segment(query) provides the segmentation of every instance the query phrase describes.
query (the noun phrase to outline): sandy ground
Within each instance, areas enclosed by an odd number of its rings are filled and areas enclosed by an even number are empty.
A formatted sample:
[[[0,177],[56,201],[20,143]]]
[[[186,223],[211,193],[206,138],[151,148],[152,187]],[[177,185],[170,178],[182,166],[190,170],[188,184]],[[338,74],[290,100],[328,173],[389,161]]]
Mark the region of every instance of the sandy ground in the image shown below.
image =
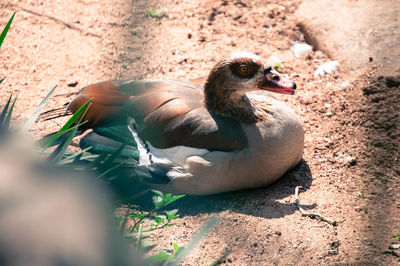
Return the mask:
[[[70,93],[87,84],[112,78],[161,78],[194,79],[206,76],[210,68],[222,56],[238,50],[253,52],[267,59],[272,55],[282,60],[280,72],[287,74],[299,87],[294,97],[281,97],[299,116],[305,130],[305,144],[304,161],[276,183],[268,187],[252,190],[206,197],[187,197],[176,204],[182,214],[176,225],[156,232],[152,239],[160,244],[159,248],[171,249],[173,242],[185,246],[211,215],[217,214],[221,219],[210,235],[186,258],[185,265],[208,265],[227,253],[220,263],[236,265],[294,265],[327,264],[394,265],[399,262],[399,258],[381,253],[397,240],[391,236],[400,232],[399,151],[399,78],[377,78],[373,64],[354,72],[340,72],[321,78],[314,78],[313,73],[320,64],[332,60],[319,50],[303,58],[295,58],[289,48],[293,43],[305,41],[293,15],[301,1],[193,1],[185,0],[154,3],[119,1],[49,1],[33,0],[29,1],[8,1],[0,4],[0,25],[5,25],[14,10],[18,11],[13,25],[0,51],[0,73],[7,78],[2,84],[1,103],[5,102],[11,92],[20,94],[15,110],[17,121],[28,115],[54,85],[59,85],[56,94]],[[294,202],[294,190],[295,186],[303,186],[299,198],[305,209],[317,212],[340,222],[335,226],[300,215]],[[35,138],[57,129],[63,123],[61,119],[35,125],[31,133]],[[168,15],[160,19],[145,16],[146,8],[168,8]],[[60,106],[68,101],[68,96],[52,97],[48,109]]]

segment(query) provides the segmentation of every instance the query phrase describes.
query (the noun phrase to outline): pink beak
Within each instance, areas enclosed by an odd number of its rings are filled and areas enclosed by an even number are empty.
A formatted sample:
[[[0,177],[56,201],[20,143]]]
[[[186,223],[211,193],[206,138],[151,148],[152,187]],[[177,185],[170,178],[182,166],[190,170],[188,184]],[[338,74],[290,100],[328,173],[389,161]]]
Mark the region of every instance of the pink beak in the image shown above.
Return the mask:
[[[273,67],[268,67],[263,70],[263,72],[265,76],[265,80],[261,85],[261,89],[270,91],[276,93],[291,95],[295,95],[296,84],[293,82],[284,78],[276,71],[271,68]]]

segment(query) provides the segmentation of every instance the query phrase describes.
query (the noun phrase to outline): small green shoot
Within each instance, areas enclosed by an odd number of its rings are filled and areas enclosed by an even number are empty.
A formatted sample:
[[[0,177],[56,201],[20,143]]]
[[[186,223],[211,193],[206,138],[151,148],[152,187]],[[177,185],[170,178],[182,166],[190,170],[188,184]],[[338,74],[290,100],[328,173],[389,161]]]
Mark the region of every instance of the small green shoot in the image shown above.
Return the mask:
[[[162,252],[149,257],[146,260],[150,263],[154,263],[165,262],[164,265],[170,265],[168,262],[168,261],[172,261],[182,252],[184,248],[179,246],[175,241],[173,244],[173,249],[171,250],[162,250]]]
[[[177,209],[169,210],[164,211],[164,214],[157,214],[157,211],[165,207],[175,201],[185,196],[183,195],[179,195],[165,194],[160,191],[155,190],[151,190],[154,195],[152,199],[154,207],[151,211],[145,212],[138,210],[132,213],[125,215],[126,218],[118,217],[118,222],[121,226],[121,232],[123,232],[126,225],[127,217],[132,221],[133,225],[128,227],[128,233],[123,234],[128,238],[132,240],[135,244],[137,249],[146,252],[154,248],[157,244],[150,244],[142,240],[149,237],[145,234],[160,228],[166,227],[171,225],[173,220],[179,217]],[[147,260],[150,263],[155,263],[168,261],[175,258],[183,249],[174,243],[173,251],[165,250],[158,254],[148,257]],[[135,198],[140,197],[150,190],[146,190],[146,191],[135,196]]]
[[[363,198],[364,198],[364,189],[360,189],[360,197]]]
[[[175,201],[185,196],[186,195],[180,195],[164,194],[160,191],[154,190],[150,190],[155,194],[152,198],[153,203],[154,207],[152,210],[147,213],[142,212],[138,213],[134,213],[127,216],[131,218],[134,224],[131,228],[130,232],[138,232],[139,226],[146,222],[147,226],[143,231],[148,232],[152,231],[158,228],[165,227],[171,225],[171,221],[179,217],[177,214],[178,210],[174,209],[175,210],[164,211],[165,215],[157,215],[157,211],[165,207]]]
[[[396,233],[398,234],[393,235],[393,237],[398,238],[399,242],[400,240],[400,233]]]
[[[159,18],[166,17],[168,13],[168,9],[164,8],[161,8],[157,9],[153,9],[155,10],[148,9],[147,12],[147,16],[154,18]]]
[[[274,68],[277,69],[282,67],[280,63],[276,62],[274,64]]]

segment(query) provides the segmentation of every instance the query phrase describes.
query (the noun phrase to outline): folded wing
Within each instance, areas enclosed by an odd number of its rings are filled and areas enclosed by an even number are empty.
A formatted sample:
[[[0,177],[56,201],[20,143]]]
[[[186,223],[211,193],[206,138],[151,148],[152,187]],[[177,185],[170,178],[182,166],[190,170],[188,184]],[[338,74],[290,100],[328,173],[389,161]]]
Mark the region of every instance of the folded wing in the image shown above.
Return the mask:
[[[93,98],[92,104],[85,117],[88,122],[85,126],[94,130],[117,124],[122,125],[127,123],[129,117],[133,118],[128,121],[135,121],[133,126],[141,139],[148,141],[156,148],[169,148],[177,146],[185,146],[204,149],[227,151],[243,149],[247,146],[247,139],[240,122],[235,119],[210,113],[203,105],[203,94],[200,88],[188,82],[169,80],[143,80],[139,81],[108,81],[88,86],[82,89],[78,95],[68,106],[68,110],[74,112],[88,100]],[[107,137],[112,137],[109,133]]]

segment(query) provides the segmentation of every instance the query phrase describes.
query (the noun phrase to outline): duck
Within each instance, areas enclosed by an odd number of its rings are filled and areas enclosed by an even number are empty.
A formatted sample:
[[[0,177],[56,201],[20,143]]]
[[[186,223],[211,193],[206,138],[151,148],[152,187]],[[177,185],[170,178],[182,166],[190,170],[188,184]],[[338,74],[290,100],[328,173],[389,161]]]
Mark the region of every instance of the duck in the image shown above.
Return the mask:
[[[80,140],[81,147],[115,147],[124,144],[137,154],[137,164],[132,170],[141,181],[152,188],[175,194],[202,195],[214,194],[266,186],[274,182],[299,163],[303,155],[304,131],[300,121],[294,112],[285,104],[277,99],[274,94],[294,95],[296,84],[265,64],[261,57],[249,52],[235,52],[218,61],[212,68],[203,86],[199,86],[187,81],[173,80],[110,80],[87,86],[80,90],[67,107],[68,113],[74,113],[91,98],[92,102],[83,119],[86,123],[81,128],[92,131]]]

